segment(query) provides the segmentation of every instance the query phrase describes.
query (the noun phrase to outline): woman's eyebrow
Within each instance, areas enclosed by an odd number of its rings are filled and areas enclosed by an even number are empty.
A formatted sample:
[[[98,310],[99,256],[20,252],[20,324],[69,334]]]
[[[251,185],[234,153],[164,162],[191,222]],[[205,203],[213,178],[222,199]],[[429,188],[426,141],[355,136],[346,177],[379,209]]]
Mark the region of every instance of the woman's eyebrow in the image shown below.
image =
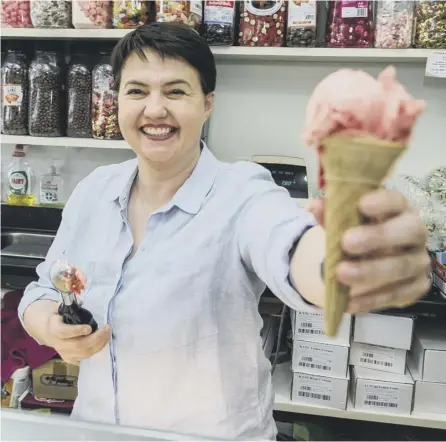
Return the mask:
[[[137,80],[130,80],[126,82],[124,87],[128,86],[129,85],[133,85],[138,86],[145,87],[149,86],[145,83]]]
[[[170,86],[179,84],[183,84],[189,86],[187,87],[191,87],[189,83],[185,80],[181,79],[174,79],[176,80],[169,81],[164,84],[166,86]]]
[[[191,87],[189,83],[185,80],[181,79],[175,79],[164,83],[164,86],[170,86],[174,85],[183,84],[189,87]],[[128,80],[125,84],[124,88],[125,87],[129,85],[133,85],[142,87],[146,87],[150,86],[148,84],[141,81],[135,80]]]

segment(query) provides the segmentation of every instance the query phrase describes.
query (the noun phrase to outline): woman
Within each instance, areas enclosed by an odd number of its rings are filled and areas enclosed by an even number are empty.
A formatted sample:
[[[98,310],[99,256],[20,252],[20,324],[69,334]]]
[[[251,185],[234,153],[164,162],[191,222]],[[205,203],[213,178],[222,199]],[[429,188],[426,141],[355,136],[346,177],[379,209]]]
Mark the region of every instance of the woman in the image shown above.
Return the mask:
[[[229,164],[218,161],[200,140],[201,129],[213,109],[216,69],[212,53],[204,40],[188,27],[161,23],[143,26],[124,37],[115,48],[112,61],[119,97],[119,121],[123,136],[136,153],[136,160],[99,168],[77,186],[65,208],[60,229],[44,263],[38,267],[39,281],[29,285],[20,306],[19,315],[31,336],[54,349],[68,362],[80,364],[79,393],[72,415],[79,419],[228,439],[274,439],[276,430],[272,415],[273,399],[269,361],[264,357],[259,336],[262,322],[258,312],[258,301],[266,286],[290,307],[300,309],[323,305],[323,287],[320,270],[323,259],[324,232],[322,226],[323,205],[315,202],[311,214],[298,208],[285,189],[276,186],[267,170],[248,161]],[[361,211],[378,222],[348,232],[344,239],[344,250],[362,259],[343,263],[339,269],[339,279],[352,287],[351,313],[363,312],[412,303],[425,293],[427,286],[427,257],[424,246],[426,238],[423,225],[400,194],[382,190],[369,194],[361,203]],[[58,297],[49,280],[49,270],[53,262],[62,256],[86,273],[85,307],[91,311],[101,328],[93,334],[88,326],[65,326],[57,314]]]

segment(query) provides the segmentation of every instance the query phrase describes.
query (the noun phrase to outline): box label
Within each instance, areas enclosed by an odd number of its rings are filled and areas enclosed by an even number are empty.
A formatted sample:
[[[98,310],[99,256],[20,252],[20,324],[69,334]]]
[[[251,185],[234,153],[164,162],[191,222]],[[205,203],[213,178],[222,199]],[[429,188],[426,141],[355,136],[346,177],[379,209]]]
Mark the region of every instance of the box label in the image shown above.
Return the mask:
[[[324,335],[323,328],[323,316],[320,314],[310,314],[306,312],[297,312],[296,317],[296,328],[298,333],[306,335]]]
[[[387,386],[365,383],[365,392],[363,404],[366,407],[382,409],[382,408],[393,409],[397,409],[399,405],[400,389],[395,386]]]
[[[299,374],[299,389],[297,393],[299,397],[314,399],[322,401],[330,401],[332,392],[331,387],[331,383],[329,379],[325,379]]]
[[[315,369],[329,372],[332,371],[333,363],[333,350],[329,349],[316,347],[308,344],[299,343],[297,354],[297,365],[302,368],[307,369]]]
[[[363,367],[372,368],[393,368],[395,364],[396,354],[395,350],[391,348],[361,344],[360,350],[360,354],[359,365]]]

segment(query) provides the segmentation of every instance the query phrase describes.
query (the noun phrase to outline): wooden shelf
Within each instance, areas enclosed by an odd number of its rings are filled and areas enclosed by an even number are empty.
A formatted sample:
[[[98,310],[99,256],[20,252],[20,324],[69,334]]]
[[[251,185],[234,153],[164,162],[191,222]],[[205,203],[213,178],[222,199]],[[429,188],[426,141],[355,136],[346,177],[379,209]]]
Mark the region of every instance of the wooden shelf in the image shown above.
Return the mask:
[[[291,388],[292,372],[289,364],[285,363],[277,366],[273,377],[273,381],[275,392],[275,401],[274,410],[279,411],[322,416],[385,423],[440,429],[446,429],[446,412],[443,414],[429,414],[413,413],[410,415],[401,415],[389,413],[379,413],[372,411],[356,410],[353,405],[350,399],[346,410],[342,410],[326,407],[311,405],[307,405],[291,401]]]
[[[78,147],[96,148],[115,149],[130,149],[130,146],[124,140],[103,140],[91,138],[81,138],[59,137],[38,137],[14,135],[1,135],[1,144],[18,144],[42,146]]]
[[[424,63],[432,50],[424,49],[358,49],[318,48],[258,47],[221,47],[217,46],[212,48],[214,55],[217,59],[252,60],[287,61],[342,61],[369,62],[378,61],[392,63],[411,62]],[[117,40],[132,31],[124,29],[48,29],[26,28],[4,28],[2,32],[2,39],[50,39],[71,40],[75,39],[84,40],[92,39]]]

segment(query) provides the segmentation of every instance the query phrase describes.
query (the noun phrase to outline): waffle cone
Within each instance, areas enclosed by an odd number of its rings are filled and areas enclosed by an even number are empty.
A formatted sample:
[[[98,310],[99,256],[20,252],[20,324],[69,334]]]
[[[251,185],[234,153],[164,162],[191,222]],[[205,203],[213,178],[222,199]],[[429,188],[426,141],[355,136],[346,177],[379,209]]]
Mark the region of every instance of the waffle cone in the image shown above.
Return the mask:
[[[323,150],[322,163],[324,168],[326,201],[324,212],[324,222],[326,233],[326,253],[324,267],[325,291],[324,322],[325,334],[329,336],[336,336],[343,315],[347,309],[349,293],[349,288],[338,282],[336,275],[337,268],[342,259],[347,259],[341,248],[341,240],[345,232],[351,228],[366,223],[357,208],[359,199],[365,194],[380,187],[398,158],[405,150],[404,144],[382,140],[367,136],[348,137],[337,135],[324,139],[322,145]]]

